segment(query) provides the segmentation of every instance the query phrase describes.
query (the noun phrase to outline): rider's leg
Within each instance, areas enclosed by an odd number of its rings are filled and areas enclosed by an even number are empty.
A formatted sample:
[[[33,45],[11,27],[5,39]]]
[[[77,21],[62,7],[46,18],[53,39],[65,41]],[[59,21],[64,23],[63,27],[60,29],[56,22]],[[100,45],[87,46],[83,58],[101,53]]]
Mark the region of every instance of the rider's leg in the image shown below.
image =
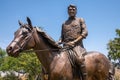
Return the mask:
[[[79,60],[78,64],[82,73],[82,76],[83,80],[87,80],[87,74],[86,67],[84,61],[86,59],[82,58],[80,59]],[[82,61],[82,62],[81,63],[81,61]]]
[[[85,57],[84,57],[86,54],[86,50],[82,47],[78,45],[79,46],[74,47],[73,51],[74,49],[76,56],[76,61],[79,66],[80,69],[82,73],[83,80],[87,80],[87,73],[85,63]]]

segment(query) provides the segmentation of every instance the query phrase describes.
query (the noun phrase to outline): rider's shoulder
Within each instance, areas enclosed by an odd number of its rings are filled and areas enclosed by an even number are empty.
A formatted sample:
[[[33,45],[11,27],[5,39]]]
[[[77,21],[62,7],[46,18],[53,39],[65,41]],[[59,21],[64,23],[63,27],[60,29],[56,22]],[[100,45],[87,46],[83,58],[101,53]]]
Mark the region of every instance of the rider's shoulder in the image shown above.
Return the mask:
[[[70,21],[68,20],[66,20],[61,24],[64,25]]]
[[[81,22],[85,22],[84,19],[85,18],[79,17],[81,18],[76,18]]]

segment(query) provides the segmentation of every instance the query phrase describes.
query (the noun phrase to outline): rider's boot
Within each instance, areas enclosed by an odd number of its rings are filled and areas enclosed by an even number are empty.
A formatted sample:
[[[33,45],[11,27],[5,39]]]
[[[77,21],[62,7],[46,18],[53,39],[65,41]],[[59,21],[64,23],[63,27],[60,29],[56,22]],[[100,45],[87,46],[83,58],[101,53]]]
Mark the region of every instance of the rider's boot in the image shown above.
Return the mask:
[[[82,75],[83,80],[87,80],[87,73],[84,61],[85,61],[85,58],[83,56],[79,61],[80,71],[81,69]]]
[[[81,69],[83,80],[87,80],[87,73],[86,68],[84,62],[81,64]]]

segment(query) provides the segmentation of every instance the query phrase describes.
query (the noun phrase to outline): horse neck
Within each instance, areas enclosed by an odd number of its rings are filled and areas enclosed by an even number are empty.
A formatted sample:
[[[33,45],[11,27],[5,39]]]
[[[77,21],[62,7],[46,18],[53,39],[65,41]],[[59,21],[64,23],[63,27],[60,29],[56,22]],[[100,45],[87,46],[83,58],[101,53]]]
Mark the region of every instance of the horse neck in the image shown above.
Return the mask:
[[[50,67],[50,65],[52,61],[53,58],[52,51],[51,51],[47,49],[52,49],[50,46],[46,45],[44,40],[41,38],[43,37],[38,35],[36,30],[35,29],[34,38],[36,44],[35,45],[34,50],[37,50],[35,52],[43,67],[48,71]]]

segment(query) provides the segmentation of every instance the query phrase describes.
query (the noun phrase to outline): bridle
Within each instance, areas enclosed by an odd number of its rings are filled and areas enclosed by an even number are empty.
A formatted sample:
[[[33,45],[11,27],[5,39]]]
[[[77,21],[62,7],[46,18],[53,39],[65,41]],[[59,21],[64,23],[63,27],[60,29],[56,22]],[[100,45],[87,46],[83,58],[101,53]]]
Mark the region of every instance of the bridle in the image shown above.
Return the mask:
[[[56,51],[60,50],[58,51],[68,50],[69,48],[64,47],[60,49],[49,49],[37,50],[24,50],[26,51],[23,50],[24,48],[28,43],[32,37],[32,36],[34,32],[34,27],[31,31],[33,32],[29,33],[30,34],[26,36],[28,37],[24,40],[27,40],[23,42],[26,42],[21,46],[19,42],[19,41],[12,40],[14,41],[11,42],[15,42],[19,48],[19,52],[33,52],[37,51],[42,52],[51,50],[52,51]],[[34,41],[35,42],[36,42],[35,38]]]
[[[29,33],[29,34],[25,40],[27,41],[23,41],[26,43],[21,46],[19,42],[20,41],[17,41],[13,40],[12,42],[16,43],[19,48],[19,51],[22,52],[24,48],[30,40],[31,39],[34,32],[34,31],[33,29],[31,33]]]
[[[25,40],[24,42],[26,42],[21,46],[19,41],[12,40],[14,41],[11,41],[16,43],[16,44],[19,48],[19,52],[33,52],[37,51],[42,52],[51,50],[54,51],[58,51],[60,49],[47,49],[39,50],[35,50],[29,49],[31,50],[24,50],[26,51],[23,50],[24,48],[28,43],[32,37],[33,33],[35,32],[34,29],[33,27],[33,30],[30,30],[33,32],[29,33],[29,34]],[[35,38],[34,41],[35,42],[36,42]]]

